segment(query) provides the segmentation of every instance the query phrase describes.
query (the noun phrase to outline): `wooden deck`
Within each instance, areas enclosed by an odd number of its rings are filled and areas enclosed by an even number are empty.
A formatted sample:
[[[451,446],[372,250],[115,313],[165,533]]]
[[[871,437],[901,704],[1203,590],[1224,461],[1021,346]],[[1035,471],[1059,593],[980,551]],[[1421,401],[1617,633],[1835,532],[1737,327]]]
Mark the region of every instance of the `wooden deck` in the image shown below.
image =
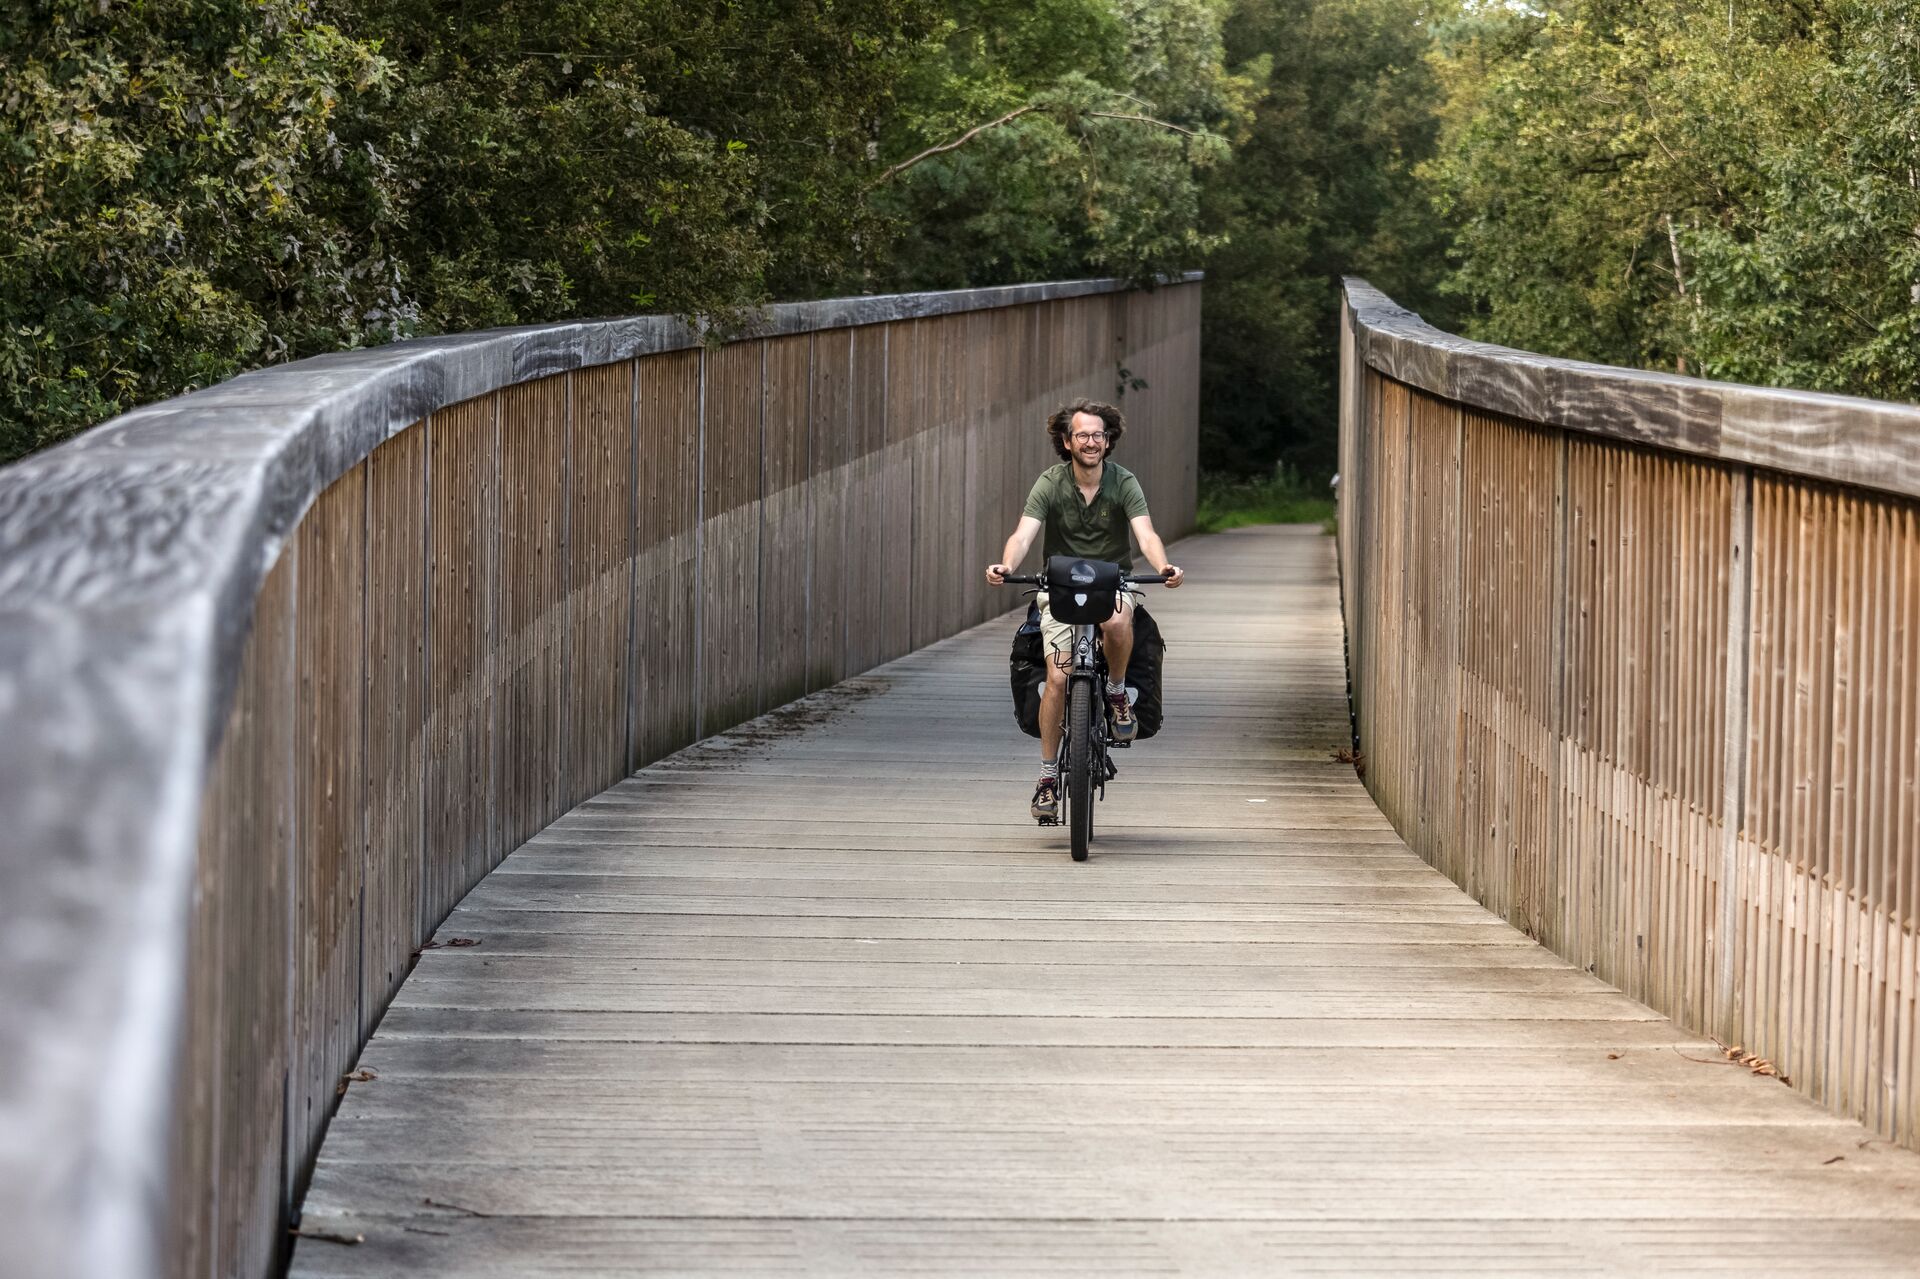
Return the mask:
[[[1409,854],[1333,750],[1347,738],[1332,541],[1311,529],[1253,529],[1181,545],[1191,585],[1148,599],[1170,642],[1166,732],[1120,756],[1087,865],[1068,860],[1064,828],[1037,829],[1024,813],[1038,751],[1013,725],[1004,678],[1009,621],[978,628],[650,767],[567,815],[505,861],[447,920],[368,1046],[323,1147],[292,1268],[297,1277],[746,1273],[1677,1271],[1912,1273],[1920,1256],[1920,1157],[1876,1141],[1532,944]]]

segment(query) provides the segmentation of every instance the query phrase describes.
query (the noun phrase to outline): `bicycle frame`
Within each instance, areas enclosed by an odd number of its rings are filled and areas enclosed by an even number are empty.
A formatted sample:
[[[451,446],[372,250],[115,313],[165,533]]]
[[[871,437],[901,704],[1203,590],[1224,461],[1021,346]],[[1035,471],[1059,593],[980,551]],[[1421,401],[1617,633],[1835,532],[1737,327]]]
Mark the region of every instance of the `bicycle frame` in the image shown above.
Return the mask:
[[[1065,710],[1071,703],[1073,685],[1078,682],[1090,682],[1095,706],[1104,708],[1105,663],[1099,640],[1099,627],[1094,624],[1080,624],[1073,627],[1069,654],[1071,663],[1061,703],[1062,720],[1060,753],[1063,800],[1067,798],[1067,779],[1072,774],[1067,764],[1072,752],[1084,749],[1092,752],[1093,775],[1098,778],[1099,797],[1104,798],[1104,783],[1117,774],[1108,757],[1109,742],[1105,714],[1094,716],[1091,725],[1092,742],[1073,742]]]

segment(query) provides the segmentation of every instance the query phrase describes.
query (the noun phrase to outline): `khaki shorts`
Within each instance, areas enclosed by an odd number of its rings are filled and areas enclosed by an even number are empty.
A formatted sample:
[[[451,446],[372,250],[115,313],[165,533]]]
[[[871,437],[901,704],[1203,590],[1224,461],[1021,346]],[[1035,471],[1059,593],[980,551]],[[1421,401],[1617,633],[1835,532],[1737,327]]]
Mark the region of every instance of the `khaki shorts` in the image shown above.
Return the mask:
[[[1071,651],[1073,628],[1071,624],[1056,621],[1052,616],[1048,607],[1048,595],[1044,590],[1037,594],[1035,601],[1038,606],[1045,648],[1049,653],[1067,653]],[[1123,589],[1118,596],[1118,605],[1115,616],[1126,616],[1130,618],[1134,603],[1133,593]]]

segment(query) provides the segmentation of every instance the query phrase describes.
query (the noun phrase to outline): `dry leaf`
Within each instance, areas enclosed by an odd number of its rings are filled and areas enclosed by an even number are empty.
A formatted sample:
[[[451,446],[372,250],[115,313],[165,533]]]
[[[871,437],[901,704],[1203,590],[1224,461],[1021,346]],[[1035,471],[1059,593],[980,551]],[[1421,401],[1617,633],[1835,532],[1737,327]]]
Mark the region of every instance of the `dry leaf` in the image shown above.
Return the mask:
[[[377,1078],[376,1073],[370,1069],[360,1068],[341,1077],[336,1089],[336,1096],[344,1096],[348,1089],[350,1082],[368,1082]]]

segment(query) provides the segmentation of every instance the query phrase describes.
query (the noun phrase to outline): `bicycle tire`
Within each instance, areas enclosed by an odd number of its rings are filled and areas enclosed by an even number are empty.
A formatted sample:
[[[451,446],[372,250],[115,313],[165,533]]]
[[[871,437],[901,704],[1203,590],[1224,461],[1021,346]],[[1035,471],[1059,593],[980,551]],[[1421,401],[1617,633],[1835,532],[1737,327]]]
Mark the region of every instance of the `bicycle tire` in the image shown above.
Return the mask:
[[[1093,690],[1090,681],[1082,678],[1074,680],[1069,691],[1067,750],[1067,783],[1071,853],[1074,861],[1087,860],[1092,830],[1092,810],[1094,801]]]

